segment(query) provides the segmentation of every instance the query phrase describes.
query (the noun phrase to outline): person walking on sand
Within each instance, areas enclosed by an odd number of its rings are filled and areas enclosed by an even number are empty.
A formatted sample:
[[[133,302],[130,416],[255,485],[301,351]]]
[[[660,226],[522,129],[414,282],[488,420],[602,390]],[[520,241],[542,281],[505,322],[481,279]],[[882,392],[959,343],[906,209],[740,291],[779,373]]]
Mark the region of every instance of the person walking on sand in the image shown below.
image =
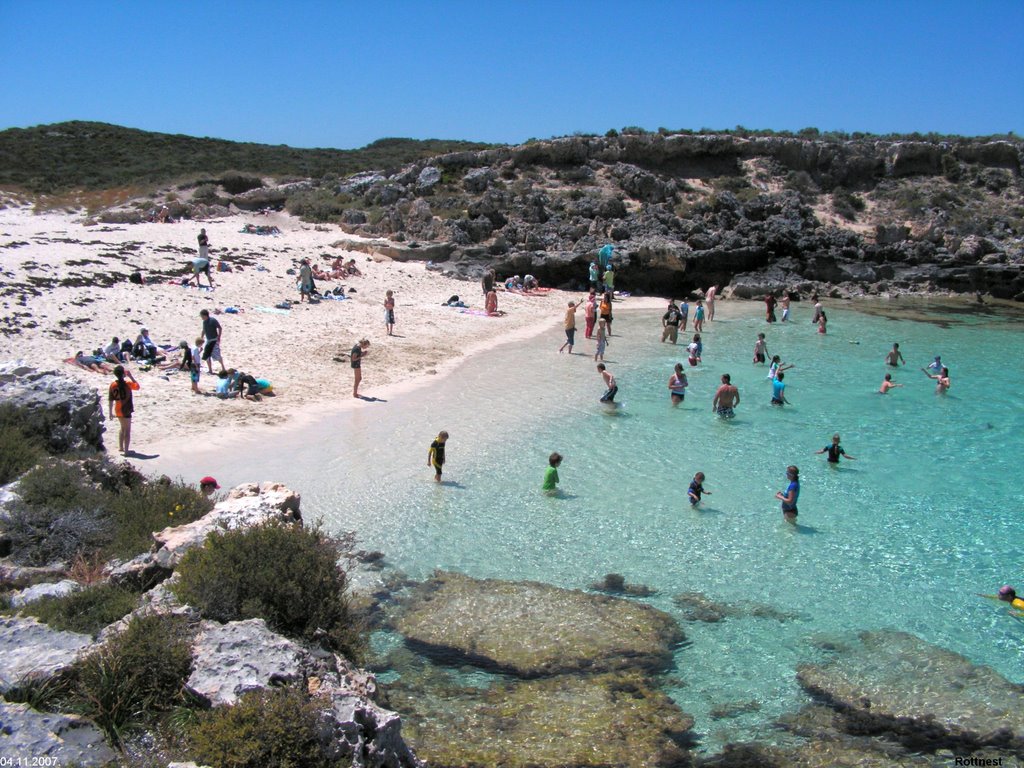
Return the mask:
[[[191,391],[195,394],[201,394],[199,388],[200,374],[201,370],[200,363],[200,359],[193,357],[193,353],[187,342],[182,340],[179,345],[181,352],[181,358],[178,368],[182,371],[187,371],[189,375],[191,383]]]
[[[879,394],[887,394],[891,389],[904,386],[903,384],[899,384],[892,382],[892,373],[886,373],[878,391]]]
[[[595,361],[604,361],[604,353],[608,343],[606,322],[603,318],[599,323],[596,338],[597,343],[594,358]]]
[[[576,311],[583,303],[582,299],[576,302],[568,301],[568,308],[565,313],[564,322],[564,328],[566,339],[565,343],[558,349],[561,354],[568,346],[568,354],[572,354],[576,329]]]
[[[592,339],[597,316],[597,301],[595,288],[591,288],[584,306],[585,332],[585,338]]]
[[[602,377],[607,391],[600,397],[600,402],[612,404],[618,391],[617,383],[613,374],[607,370],[604,362],[597,364],[597,370]]]
[[[121,454],[127,456],[130,452],[131,430],[131,420],[134,409],[132,392],[140,390],[140,386],[132,374],[120,365],[116,365],[113,370],[115,381],[110,384],[108,392],[108,416],[111,420],[116,417],[119,423],[118,447]]]
[[[197,237],[199,253],[199,257],[209,261],[209,240],[205,228],[201,228],[199,235]]]
[[[693,328],[695,332],[699,333],[703,331],[703,326],[705,318],[705,311],[702,300],[698,299],[696,305]]]
[[[662,318],[663,330],[661,337],[662,344],[669,339],[673,344],[677,344],[679,326],[681,319],[681,315],[677,306],[674,300],[670,300],[666,311]]]
[[[840,460],[840,456],[844,456],[848,460],[856,460],[851,455],[847,454],[840,444],[840,433],[835,433],[832,437],[831,443],[815,453],[816,456],[827,452],[827,463],[834,465],[838,465]]]
[[[440,483],[442,479],[443,466],[445,462],[445,451],[446,443],[449,438],[449,434],[445,431],[441,431],[435,440],[431,443],[429,448],[427,465],[435,470],[435,482]]]
[[[780,303],[782,309],[781,322],[787,322],[789,318],[791,298],[790,293],[784,293]]]
[[[717,287],[713,285],[706,291],[705,300],[707,311],[707,321],[712,322],[714,319],[714,314],[717,291]]]
[[[926,368],[920,369],[931,379],[936,380],[937,383],[935,393],[943,395],[947,393],[951,384],[949,374],[949,369],[946,367],[942,367],[941,371],[937,374],[930,374]]]
[[[714,396],[712,410],[719,416],[723,418],[731,418],[735,417],[734,408],[740,404],[740,396],[737,387],[731,384],[731,378],[729,374],[723,374],[721,377],[721,384]]]
[[[885,363],[889,366],[896,367],[900,364],[907,365],[899,349],[899,344],[894,342],[892,349],[887,354],[885,358]]]
[[[360,396],[358,391],[361,380],[361,363],[371,342],[364,338],[352,347],[350,354],[350,364],[353,371],[354,378],[353,389],[353,398],[359,398]]]
[[[768,353],[765,335],[764,333],[758,333],[753,353],[753,364],[763,364],[766,362]]]
[[[684,401],[686,389],[688,386],[688,380],[681,363],[676,363],[674,367],[674,371],[668,382],[668,388],[670,392],[670,398],[674,408]]]
[[[705,476],[703,472],[697,472],[694,476],[689,486],[687,494],[691,506],[695,507],[700,503],[702,494],[711,495],[712,492],[707,490],[703,487],[703,483]]]
[[[390,336],[393,335],[395,320],[395,303],[392,290],[387,290],[384,302],[384,317],[386,328],[386,334]]]
[[[563,461],[563,457],[558,452],[553,452],[549,457],[549,467],[546,469],[542,486],[542,491],[547,495],[556,496],[558,492],[557,486],[559,482],[558,468]]]
[[[799,469],[793,465],[787,466],[787,478],[789,483],[785,491],[780,491],[775,494],[775,498],[782,502],[781,507],[785,521],[791,524],[795,524],[798,514],[797,503],[800,491],[799,476]]]
[[[208,310],[204,309],[199,313],[202,320],[202,332],[205,343],[202,357],[208,364],[208,374],[213,375],[213,360],[217,361],[222,371],[226,369],[220,348],[223,330],[219,321],[211,316]]]

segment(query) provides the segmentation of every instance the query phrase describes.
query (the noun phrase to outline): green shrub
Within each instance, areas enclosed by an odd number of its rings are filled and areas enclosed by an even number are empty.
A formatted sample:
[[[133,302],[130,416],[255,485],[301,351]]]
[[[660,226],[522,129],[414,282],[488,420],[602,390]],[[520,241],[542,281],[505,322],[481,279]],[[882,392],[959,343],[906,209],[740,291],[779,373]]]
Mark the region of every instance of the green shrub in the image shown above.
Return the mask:
[[[14,703],[24,703],[38,711],[54,711],[62,708],[67,702],[72,690],[72,681],[69,676],[60,674],[51,676],[42,676],[29,674],[16,681],[14,685],[4,692],[3,697],[6,701]]]
[[[190,757],[198,763],[223,768],[264,768],[269,765],[278,768],[324,768],[336,764],[329,760],[318,737],[319,729],[317,709],[301,692],[292,688],[247,692],[235,706],[218,708],[202,714],[190,734]]]
[[[47,506],[34,507],[18,502],[7,506],[4,517],[4,528],[11,542],[11,559],[18,563],[31,566],[42,566],[57,561],[69,561],[77,555],[95,552],[107,544],[111,536],[111,523],[98,507],[77,507],[62,509]]]
[[[288,199],[287,206],[288,212],[305,220],[313,222],[325,222],[332,221],[344,211],[348,203],[348,198],[339,196],[324,187],[316,189],[300,191]]]
[[[138,595],[127,589],[107,582],[61,597],[49,597],[30,603],[22,608],[22,614],[33,616],[55,629],[94,635],[110,624],[122,618],[134,609],[138,603]]]
[[[107,499],[105,508],[113,527],[112,539],[103,550],[108,557],[129,558],[149,550],[153,544],[152,533],[170,526],[182,525],[200,518],[213,508],[214,502],[197,490],[187,486],[155,482],[127,488]]]
[[[101,503],[102,495],[87,476],[82,466],[77,463],[53,460],[26,473],[19,483],[18,493],[26,504],[31,507],[47,507],[59,510],[87,507],[96,507]]]
[[[222,188],[228,193],[234,195],[241,194],[254,189],[260,188],[264,185],[261,178],[252,176],[246,176],[236,173],[226,173],[220,177],[219,182]]]
[[[841,188],[836,188],[833,192],[832,198],[833,208],[838,215],[850,221],[855,221],[858,213],[864,210],[866,206],[863,199],[849,191]]]
[[[173,588],[179,599],[198,609],[204,617],[222,622],[262,617],[274,630],[296,638],[311,639],[323,632],[331,648],[356,659],[361,649],[360,632],[350,614],[346,591],[346,575],[338,565],[339,543],[318,529],[274,522],[210,536],[202,547],[188,551],[178,566],[178,581]]]
[[[19,427],[8,425],[0,425],[0,486],[11,482],[36,465],[42,457],[43,453],[40,442],[25,434]]]
[[[71,705],[77,711],[93,719],[114,743],[120,743],[126,729],[152,720],[157,714],[170,711],[183,700],[183,686],[191,671],[190,641],[186,622],[181,616],[151,615],[133,619],[126,630],[81,660],[72,669],[76,683],[71,696]]]
[[[4,442],[0,447],[0,466],[6,459],[4,454],[14,450],[14,457],[26,449],[17,443],[17,434],[23,435],[23,442],[32,444],[39,450],[49,450],[56,453],[67,449],[63,439],[55,436],[55,428],[59,423],[53,414],[42,410],[19,407],[10,403],[0,403],[0,433],[8,433],[11,437],[5,437]],[[9,444],[7,440],[15,440]],[[11,481],[4,479],[3,483]]]

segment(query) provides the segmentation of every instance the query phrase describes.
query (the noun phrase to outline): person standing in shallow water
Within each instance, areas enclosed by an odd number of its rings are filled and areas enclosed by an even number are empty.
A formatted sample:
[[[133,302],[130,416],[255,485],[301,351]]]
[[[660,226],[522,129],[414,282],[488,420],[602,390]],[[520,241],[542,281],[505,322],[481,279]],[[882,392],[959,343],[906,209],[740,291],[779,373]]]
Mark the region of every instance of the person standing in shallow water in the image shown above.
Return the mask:
[[[768,292],[765,298],[766,312],[766,321],[770,323],[776,322],[777,318],[776,319],[775,309],[777,302],[773,292]]]
[[[431,444],[428,453],[428,460],[427,465],[435,469],[435,482],[440,483],[442,479],[443,466],[445,462],[445,447],[450,435],[445,431],[440,431],[436,439]]]
[[[799,471],[796,466],[790,465],[787,469],[787,478],[789,483],[785,491],[780,491],[775,494],[776,499],[781,500],[781,507],[784,519],[787,523],[795,524],[798,514],[797,503],[800,491],[799,476]]]
[[[894,367],[898,367],[899,364],[905,365],[906,363],[899,349],[899,343],[894,343],[892,348],[886,355],[885,361],[888,366]]]
[[[920,369],[931,379],[936,380],[937,384],[935,389],[936,394],[947,394],[951,384],[949,374],[949,369],[944,366],[939,374],[930,374],[926,368]]]
[[[730,418],[734,417],[734,409],[740,402],[740,396],[737,387],[731,384],[731,378],[729,374],[723,374],[721,378],[721,385],[716,392],[713,401],[713,411],[719,416],[725,418]]]
[[[585,338],[592,339],[597,316],[597,305],[596,290],[592,287],[587,297],[584,309],[585,327]]]
[[[370,344],[368,340],[364,338],[354,345],[350,353],[350,364],[353,371],[354,378],[353,391],[353,397],[358,399],[359,395],[358,391],[361,381],[361,363]]]
[[[819,451],[815,452],[818,455],[828,453],[827,460],[829,464],[838,465],[840,460],[840,456],[844,456],[847,460],[855,460],[855,458],[847,454],[840,444],[840,433],[835,433],[832,438],[832,442]]]

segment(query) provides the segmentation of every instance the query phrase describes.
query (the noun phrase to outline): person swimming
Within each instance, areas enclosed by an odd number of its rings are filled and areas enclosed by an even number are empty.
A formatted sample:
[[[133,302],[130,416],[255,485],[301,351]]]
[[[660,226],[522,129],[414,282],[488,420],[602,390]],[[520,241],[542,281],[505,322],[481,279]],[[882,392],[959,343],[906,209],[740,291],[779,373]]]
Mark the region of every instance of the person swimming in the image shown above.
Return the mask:
[[[997,596],[1000,601],[1009,603],[1011,607],[1020,610],[1024,610],[1024,599],[1017,597],[1016,590],[1011,586],[1005,585],[998,590]]]

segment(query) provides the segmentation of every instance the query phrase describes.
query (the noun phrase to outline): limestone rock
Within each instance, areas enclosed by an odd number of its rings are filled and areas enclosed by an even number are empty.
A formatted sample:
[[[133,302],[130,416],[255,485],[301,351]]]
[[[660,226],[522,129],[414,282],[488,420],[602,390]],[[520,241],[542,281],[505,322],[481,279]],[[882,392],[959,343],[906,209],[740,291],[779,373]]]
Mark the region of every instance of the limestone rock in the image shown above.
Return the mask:
[[[463,178],[463,186],[468,192],[480,193],[484,193],[497,176],[493,169],[485,167],[486,168],[474,168],[467,172]]]
[[[93,641],[89,635],[54,630],[32,618],[14,617],[0,617],[0,693],[12,687],[25,677],[48,678],[70,667]]]
[[[98,392],[72,376],[51,370],[39,370],[18,362],[0,363],[0,400],[29,410],[38,421],[48,448],[55,453],[81,449],[103,450],[104,417]]]
[[[107,745],[101,732],[91,721],[81,717],[39,712],[32,709],[26,704],[12,704],[0,701],[0,755],[8,759],[21,760],[23,765],[74,765],[86,768],[107,766],[116,760],[117,754]],[[7,763],[15,766],[20,763]],[[45,762],[51,758],[54,762]]]
[[[277,684],[298,682],[304,678],[302,662],[307,653],[301,646],[272,632],[261,618],[223,624],[207,621],[202,622],[193,646],[193,670],[187,683],[188,688],[213,706],[234,704],[242,694]]]
[[[460,660],[528,678],[578,671],[598,672],[628,668],[660,670],[671,665],[673,648],[685,638],[673,618],[651,607],[626,600],[560,588],[540,583],[474,579],[457,573],[440,572],[419,588],[396,625],[412,649],[451,661]]]
[[[604,674],[592,676],[566,676],[496,685],[483,691],[463,690],[460,696],[433,694],[398,686],[388,694],[398,709],[406,714],[407,740],[429,765],[496,766],[511,768],[618,766],[634,768],[688,764],[686,750],[693,719],[637,674]]]
[[[272,520],[292,522],[302,520],[299,512],[300,496],[282,485],[275,483],[248,483],[235,488],[205,516],[186,525],[168,528],[154,534],[157,548],[152,557],[160,568],[173,569],[189,549],[201,545],[211,533],[250,527]]]
[[[959,654],[937,647],[907,633],[880,631],[862,633],[859,645],[826,664],[801,666],[797,678],[804,688],[840,712],[848,725],[856,732],[892,733],[908,746],[927,748],[948,747],[962,751],[990,747],[1008,750],[1024,758],[1024,686],[1012,684],[989,667],[975,665]]]
[[[422,169],[417,178],[416,183],[416,191],[420,194],[430,194],[434,189],[442,180],[442,174],[439,168],[432,166],[427,166]]]
[[[81,584],[72,580],[65,579],[58,582],[37,584],[10,595],[11,607],[20,607],[47,597],[63,597],[71,594],[81,589]]]

